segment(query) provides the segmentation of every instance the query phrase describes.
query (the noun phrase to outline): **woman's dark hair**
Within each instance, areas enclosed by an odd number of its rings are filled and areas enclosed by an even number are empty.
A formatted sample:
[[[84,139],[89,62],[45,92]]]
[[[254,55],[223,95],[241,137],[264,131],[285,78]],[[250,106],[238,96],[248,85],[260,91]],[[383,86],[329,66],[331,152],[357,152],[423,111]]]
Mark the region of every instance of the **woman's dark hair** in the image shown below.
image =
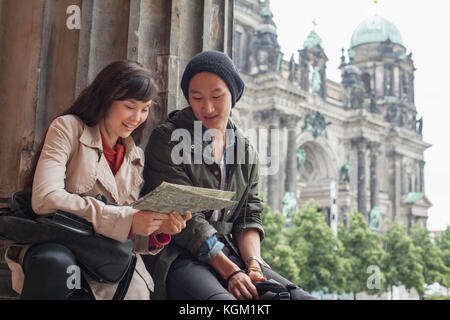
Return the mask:
[[[157,95],[157,86],[149,70],[143,67],[139,62],[123,60],[112,63],[103,69],[89,86],[83,90],[72,106],[61,115],[73,114],[79,117],[86,125],[91,126],[97,125],[101,120],[105,118],[114,101],[131,99],[144,102],[154,99]],[[147,120],[132,132],[132,136],[136,144],[140,143],[143,137],[145,127]]]
[[[60,116],[71,114],[78,116],[87,126],[96,126],[100,121],[106,117],[114,101],[131,99],[143,102],[147,102],[156,98],[158,91],[156,83],[151,74],[151,72],[138,62],[124,60],[120,60],[112,63],[103,69],[89,86],[83,90],[73,104],[65,111]],[[30,175],[25,182],[25,188],[31,188],[35,171],[45,139],[45,137],[32,160]],[[140,126],[133,131],[131,135],[137,145],[142,139],[148,118]]]

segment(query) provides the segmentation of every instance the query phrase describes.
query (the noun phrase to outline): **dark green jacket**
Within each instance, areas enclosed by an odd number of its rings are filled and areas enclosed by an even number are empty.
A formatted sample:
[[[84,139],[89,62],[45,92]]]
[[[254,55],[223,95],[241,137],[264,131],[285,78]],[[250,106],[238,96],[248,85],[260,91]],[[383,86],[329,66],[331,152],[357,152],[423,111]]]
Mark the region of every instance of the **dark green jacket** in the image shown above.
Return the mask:
[[[195,254],[203,242],[214,234],[224,234],[226,240],[233,248],[239,254],[235,240],[237,235],[247,228],[257,229],[260,233],[261,241],[264,236],[261,217],[263,206],[262,200],[258,196],[259,169],[257,152],[239,130],[229,120],[228,127],[234,128],[236,137],[245,148],[245,164],[235,162],[231,164],[227,178],[227,190],[236,193],[233,199],[239,203],[232,207],[225,208],[224,214],[219,222],[209,222],[212,212],[199,212],[193,213],[193,217],[182,232],[172,237],[171,243],[157,256],[146,256],[146,263],[155,282],[155,292],[151,299],[166,299],[165,283],[169,267],[179,254],[186,251]],[[172,112],[166,122],[160,125],[152,132],[146,148],[146,158],[144,172],[144,186],[141,192],[142,195],[154,189],[163,181],[179,184],[216,189],[220,189],[220,168],[216,163],[210,164],[194,164],[194,154],[202,151],[194,147],[194,123],[196,119],[193,110],[189,107],[184,109]],[[171,141],[172,132],[176,129],[185,129],[190,133],[192,146],[190,150],[191,164],[174,164],[171,158],[172,150],[180,141]],[[203,149],[208,146],[207,142],[203,142]],[[235,158],[237,153],[235,148]]]

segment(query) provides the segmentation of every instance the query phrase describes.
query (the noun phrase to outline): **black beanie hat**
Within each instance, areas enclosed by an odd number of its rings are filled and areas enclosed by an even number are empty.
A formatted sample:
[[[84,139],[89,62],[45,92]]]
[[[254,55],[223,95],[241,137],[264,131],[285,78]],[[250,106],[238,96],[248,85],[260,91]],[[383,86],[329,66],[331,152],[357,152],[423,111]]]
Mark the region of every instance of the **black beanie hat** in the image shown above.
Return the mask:
[[[224,53],[217,51],[204,51],[194,56],[188,64],[181,79],[181,88],[187,101],[189,101],[189,94],[188,90],[190,81],[197,73],[204,72],[211,72],[221,77],[227,85],[232,95],[232,108],[241,97],[244,90],[244,83],[237,72],[231,59]]]

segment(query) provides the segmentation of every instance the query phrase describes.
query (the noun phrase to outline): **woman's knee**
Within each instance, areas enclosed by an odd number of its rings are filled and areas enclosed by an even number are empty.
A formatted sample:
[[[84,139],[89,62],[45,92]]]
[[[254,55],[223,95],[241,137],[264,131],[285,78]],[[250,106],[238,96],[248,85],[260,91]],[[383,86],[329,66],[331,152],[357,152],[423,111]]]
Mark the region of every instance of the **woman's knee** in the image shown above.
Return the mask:
[[[48,272],[56,272],[60,270],[65,273],[68,267],[72,265],[76,265],[76,259],[74,255],[71,250],[64,246],[60,244],[56,243],[45,243],[32,246],[27,252],[25,256],[23,265],[25,273],[27,269],[34,268],[42,268],[43,271]]]

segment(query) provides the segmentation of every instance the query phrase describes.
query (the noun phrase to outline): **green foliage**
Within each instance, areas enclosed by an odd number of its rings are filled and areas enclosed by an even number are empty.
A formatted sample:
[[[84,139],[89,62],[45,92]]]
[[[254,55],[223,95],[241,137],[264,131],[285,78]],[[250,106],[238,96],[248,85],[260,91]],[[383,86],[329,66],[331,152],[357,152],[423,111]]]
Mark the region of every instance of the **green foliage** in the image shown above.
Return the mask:
[[[293,257],[294,254],[291,248],[285,244],[284,228],[286,224],[284,216],[278,211],[271,213],[269,207],[266,206],[262,213],[262,217],[264,225],[265,235],[261,250],[263,259],[277,272],[284,277],[297,284],[299,271]]]
[[[414,244],[418,250],[420,257],[420,261],[423,268],[423,272],[424,280],[426,284],[433,284],[434,282],[438,282],[443,285],[445,281],[444,278],[449,271],[442,260],[440,250],[431,240],[430,234],[428,230],[424,228],[419,225],[415,225],[411,230],[411,238]]]
[[[380,270],[384,269],[381,263],[385,254],[381,247],[379,235],[370,230],[363,215],[356,210],[351,213],[348,229],[346,231],[341,225],[338,232],[338,237],[344,245],[344,257],[350,261],[352,271],[347,278],[347,289],[355,293],[366,292],[369,294],[381,294],[383,290],[384,277],[381,271],[379,277],[373,285],[368,285],[369,278],[372,274],[369,267],[374,266]]]
[[[311,199],[296,212],[292,213],[291,227],[286,229],[286,219],[279,211],[271,212],[267,204],[262,214],[265,232],[265,238],[262,244],[262,257],[274,270],[301,287],[308,292],[322,291],[326,288],[328,293],[363,292],[370,294],[380,294],[394,286],[404,285],[408,289],[415,288],[420,295],[424,295],[424,284],[437,282],[446,287],[450,287],[450,227],[437,238],[435,246],[431,240],[427,230],[416,226],[411,230],[411,238],[406,232],[405,228],[398,225],[396,221],[390,225],[382,236],[370,230],[363,215],[354,210],[350,217],[348,228],[338,225],[338,238],[336,239],[319,209],[319,205]],[[370,278],[374,273],[367,268],[374,265],[381,271],[379,277],[381,288],[369,288]]]
[[[423,268],[420,259],[420,254],[419,249],[414,246],[413,242],[406,232],[404,228],[398,225],[396,221],[388,227],[386,232],[383,236],[383,245],[386,253],[384,261],[385,268],[384,273],[386,279],[385,283],[388,287],[404,285],[408,289],[415,288],[421,296],[424,292],[424,285]]]
[[[440,255],[444,265],[446,266],[447,270],[447,272],[442,276],[441,281],[440,283],[445,287],[450,288],[450,233],[450,226],[447,226],[447,229],[443,232],[440,235],[436,240],[436,244],[440,252]]]
[[[331,230],[325,221],[323,215],[319,210],[319,206],[314,200],[310,200],[297,212],[292,217],[293,227],[286,232],[288,246],[294,251],[294,259],[300,270],[298,284],[308,292],[320,291],[327,287],[329,292],[344,293],[346,290],[346,277],[351,270],[350,264],[346,259],[342,258],[343,250],[342,244],[339,240],[334,238]]]
[[[426,300],[450,300],[450,296],[446,296],[432,295],[428,295],[427,297],[426,295]]]

